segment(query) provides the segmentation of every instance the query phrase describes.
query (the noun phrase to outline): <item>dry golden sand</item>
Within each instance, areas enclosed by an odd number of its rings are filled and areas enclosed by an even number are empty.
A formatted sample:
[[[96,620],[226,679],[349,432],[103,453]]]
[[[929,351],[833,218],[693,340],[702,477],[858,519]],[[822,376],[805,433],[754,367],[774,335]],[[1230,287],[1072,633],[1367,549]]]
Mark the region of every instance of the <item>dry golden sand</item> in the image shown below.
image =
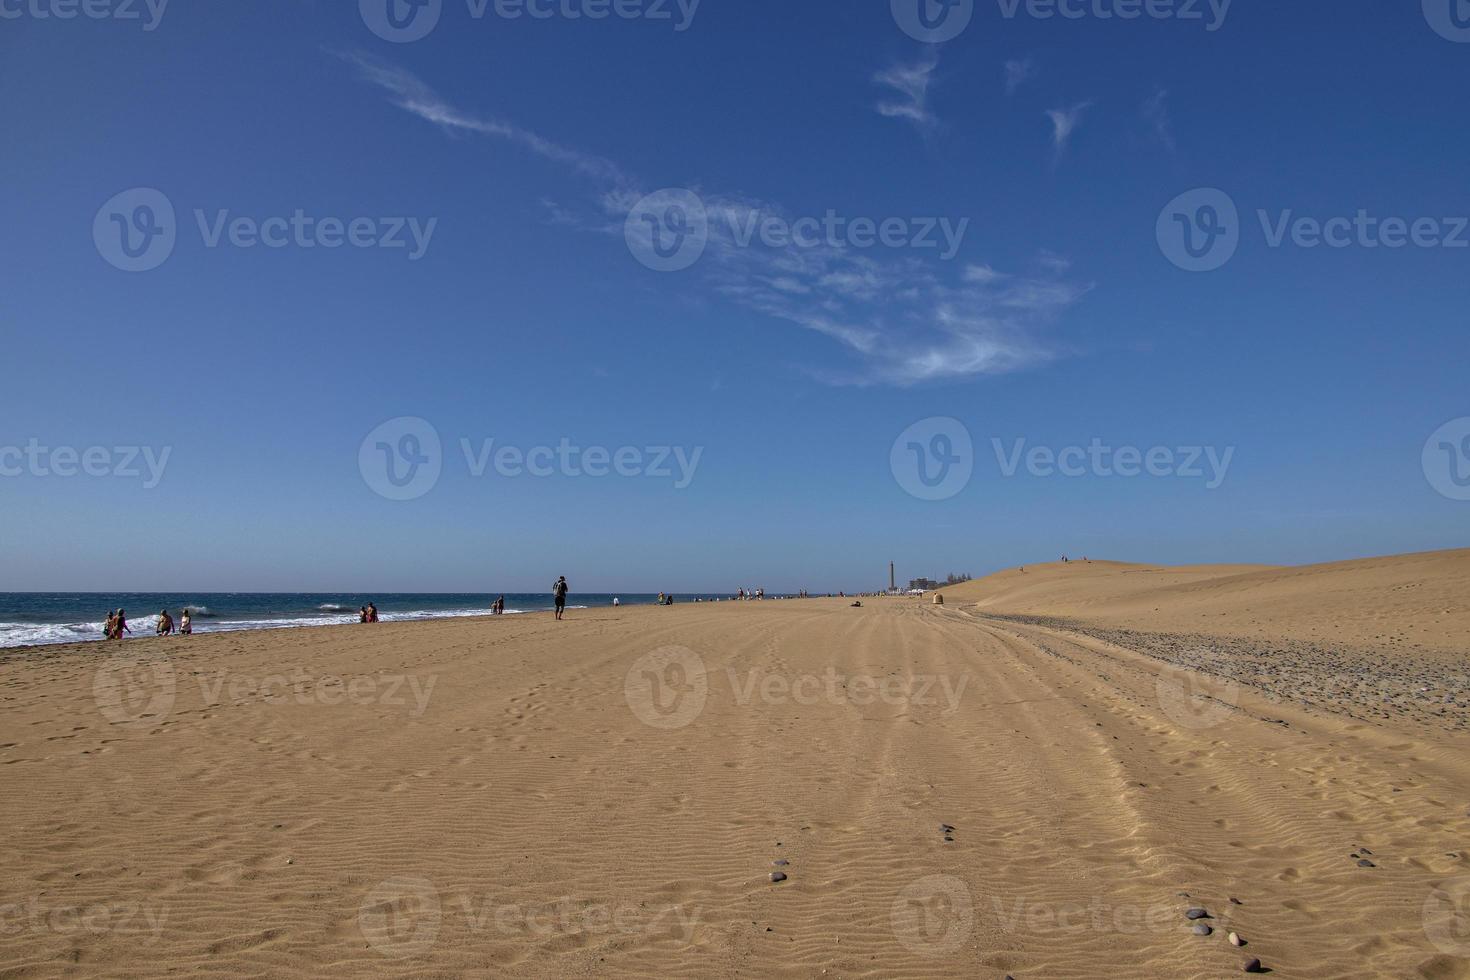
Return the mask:
[[[991,618],[965,601],[994,600],[995,581],[951,592],[943,609],[913,600],[818,600],[574,611],[560,624],[545,615],[215,635],[24,651],[0,661],[0,977],[206,975],[291,977],[446,976],[1223,977],[1257,956],[1280,977],[1470,977],[1470,740],[1430,723],[1383,724],[1260,697],[1256,688],[1197,688],[1154,658],[1067,628]],[[1403,636],[1451,664],[1455,633],[1433,637],[1368,607],[1400,600],[1353,592],[1362,629]],[[1081,618],[1064,590],[1031,605],[989,601],[989,610]],[[1198,629],[1194,609],[1183,599],[1178,622],[1114,619],[1136,629]],[[1183,914],[1194,903],[1209,909],[1214,936],[1192,936]],[[1441,605],[1437,581],[1406,582],[1401,594],[1433,598],[1415,616]],[[1246,598],[1261,629],[1275,616],[1265,585]],[[358,678],[352,697],[328,677]],[[1447,615],[1463,626],[1462,592]]]

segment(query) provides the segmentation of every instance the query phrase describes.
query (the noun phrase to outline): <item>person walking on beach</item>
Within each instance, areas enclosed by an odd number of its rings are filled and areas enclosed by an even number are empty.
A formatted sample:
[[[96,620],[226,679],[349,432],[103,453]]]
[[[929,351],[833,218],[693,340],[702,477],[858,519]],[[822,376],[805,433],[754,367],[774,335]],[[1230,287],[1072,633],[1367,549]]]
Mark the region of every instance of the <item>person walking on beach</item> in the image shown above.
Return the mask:
[[[555,618],[559,621],[563,619],[567,595],[569,587],[564,575],[560,576],[553,587],[553,592],[555,611]]]
[[[191,612],[186,606],[181,613],[179,629],[179,634],[185,636],[192,635],[192,627]]]
[[[378,611],[374,603],[370,602],[367,607],[368,621],[370,623],[375,623],[379,622]]]
[[[113,627],[115,639],[122,639],[124,632],[132,633],[127,623],[125,610],[120,608],[117,612]]]

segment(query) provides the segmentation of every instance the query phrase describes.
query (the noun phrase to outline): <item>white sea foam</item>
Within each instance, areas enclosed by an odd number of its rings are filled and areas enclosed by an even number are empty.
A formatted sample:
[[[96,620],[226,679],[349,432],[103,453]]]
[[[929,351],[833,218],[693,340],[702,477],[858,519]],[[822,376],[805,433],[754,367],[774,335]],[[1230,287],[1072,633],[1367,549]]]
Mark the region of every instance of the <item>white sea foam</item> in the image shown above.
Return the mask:
[[[67,624],[10,623],[0,622],[0,648],[37,645],[50,645],[103,640],[103,621]],[[328,614],[329,603],[319,607],[324,615],[254,620],[212,620],[200,622],[198,617],[211,615],[202,607],[195,607],[193,628],[194,634],[261,629],[277,629],[349,624],[355,624],[359,621],[355,611],[344,614]],[[417,610],[394,612],[380,612],[380,622],[416,621],[489,615],[487,608],[460,608],[448,610]],[[130,637],[155,636],[158,618],[156,614],[129,619]],[[507,614],[519,614],[532,610],[506,609]]]

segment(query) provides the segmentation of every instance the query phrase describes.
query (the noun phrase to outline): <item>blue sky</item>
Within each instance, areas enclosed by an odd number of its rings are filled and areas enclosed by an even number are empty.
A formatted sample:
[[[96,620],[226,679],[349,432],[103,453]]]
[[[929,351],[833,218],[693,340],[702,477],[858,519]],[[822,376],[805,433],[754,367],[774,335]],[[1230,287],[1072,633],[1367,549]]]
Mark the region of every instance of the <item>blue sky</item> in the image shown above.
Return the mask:
[[[1467,133],[1462,108],[1470,51],[1446,3],[1189,4],[1201,17],[1113,17],[1129,0],[1087,0],[1065,18],[1007,0],[979,0],[958,35],[930,44],[905,33],[903,2],[800,4],[762,0],[626,5],[644,16],[570,19],[597,0],[561,0],[540,19],[444,0],[426,37],[398,44],[373,33],[374,4],[292,2],[123,8],[140,17],[51,17],[50,0],[0,2],[3,153],[0,318],[8,361],[0,402],[0,590],[539,590],[563,572],[584,590],[870,589],[893,559],[903,577],[986,571],[1068,553],[1133,560],[1305,562],[1466,545],[1470,507],[1454,478],[1470,472],[1464,420],[1470,252]],[[433,484],[409,501],[384,496],[375,429],[396,418],[424,419],[440,441]],[[630,448],[625,475],[507,474],[471,464],[488,439],[497,447]],[[1161,227],[1204,219],[1198,189],[1218,189],[1236,210],[1219,268],[1186,272]],[[1158,475],[1003,466],[1017,444],[1055,454],[1091,444],[1161,451]],[[136,188],[156,190],[173,210],[172,244],[147,271],[124,271],[117,234],[143,235]],[[940,499],[924,499],[900,461],[940,465],[934,419],[955,419],[973,446]],[[682,218],[701,251],[688,267],[660,272],[639,259]],[[92,476],[16,453],[27,446],[106,449]],[[1388,248],[1342,221],[1420,223],[1420,243]],[[310,231],[270,248],[250,236],[300,212]],[[169,454],[157,481],[125,466],[128,446]],[[792,244],[778,234],[832,215],[841,230]],[[1316,246],[1300,218],[1336,223],[1344,247]],[[1186,465],[1207,448],[1230,463],[1218,481]],[[699,460],[687,476],[655,465],[664,446]],[[364,245],[324,245],[355,219]],[[892,227],[891,245],[864,239],[863,222]],[[398,422],[383,464],[405,449]]]

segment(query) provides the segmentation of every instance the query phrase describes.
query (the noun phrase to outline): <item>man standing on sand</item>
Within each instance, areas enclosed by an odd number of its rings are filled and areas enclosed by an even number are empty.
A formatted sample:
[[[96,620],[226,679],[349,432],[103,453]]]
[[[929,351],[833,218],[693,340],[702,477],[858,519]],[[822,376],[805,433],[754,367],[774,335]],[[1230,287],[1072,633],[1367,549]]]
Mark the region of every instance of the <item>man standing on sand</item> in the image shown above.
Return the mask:
[[[564,576],[560,576],[553,587],[553,593],[555,609],[555,616],[556,620],[562,620],[563,618],[568,590],[568,584]]]

